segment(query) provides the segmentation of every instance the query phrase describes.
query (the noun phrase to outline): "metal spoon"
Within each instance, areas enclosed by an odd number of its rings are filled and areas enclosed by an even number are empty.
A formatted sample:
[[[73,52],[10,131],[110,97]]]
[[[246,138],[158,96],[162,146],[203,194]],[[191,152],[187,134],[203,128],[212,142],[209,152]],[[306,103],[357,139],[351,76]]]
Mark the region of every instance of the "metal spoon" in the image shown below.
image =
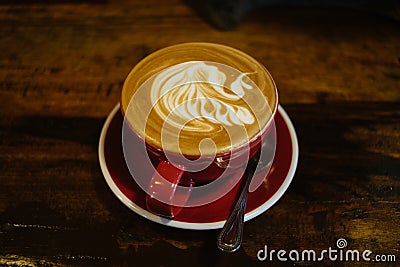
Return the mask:
[[[252,178],[257,166],[259,159],[259,152],[249,161],[244,176],[245,181],[239,196],[235,204],[234,208],[232,212],[225,223],[221,231],[218,236],[217,240],[217,244],[218,248],[225,252],[233,252],[239,249],[242,242],[243,231],[244,225],[244,217],[248,195],[249,187],[251,183]]]

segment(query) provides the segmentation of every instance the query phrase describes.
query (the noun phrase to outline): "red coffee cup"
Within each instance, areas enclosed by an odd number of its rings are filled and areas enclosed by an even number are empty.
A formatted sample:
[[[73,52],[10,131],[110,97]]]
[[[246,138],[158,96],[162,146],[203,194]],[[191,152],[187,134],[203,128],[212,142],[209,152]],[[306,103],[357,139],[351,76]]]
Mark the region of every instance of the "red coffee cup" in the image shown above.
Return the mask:
[[[174,218],[187,205],[195,196],[203,194],[199,199],[204,199],[204,195],[216,195],[220,197],[234,187],[243,175],[247,163],[261,148],[264,138],[269,135],[278,104],[278,96],[276,87],[270,74],[258,61],[243,52],[227,46],[208,43],[185,43],[172,46],[156,51],[145,58],[134,67],[126,78],[121,95],[121,108],[125,117],[123,131],[123,146],[126,161],[133,177],[147,194],[146,203],[149,211],[167,218]],[[213,185],[213,190],[200,190]]]

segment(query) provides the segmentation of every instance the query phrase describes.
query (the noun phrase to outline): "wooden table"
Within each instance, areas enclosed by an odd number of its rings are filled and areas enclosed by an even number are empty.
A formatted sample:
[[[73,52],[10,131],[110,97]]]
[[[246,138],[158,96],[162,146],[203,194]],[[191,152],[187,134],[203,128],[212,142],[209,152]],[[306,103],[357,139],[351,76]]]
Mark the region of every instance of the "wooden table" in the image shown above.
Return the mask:
[[[386,18],[344,9],[268,8],[252,12],[236,30],[221,32],[212,28],[191,7],[180,1],[124,1],[17,1],[17,6],[3,0],[0,5],[0,266],[84,266],[88,265],[123,266],[221,266],[276,265],[280,266],[305,265],[363,266],[373,263],[340,261],[304,262],[259,261],[256,254],[267,245],[271,249],[322,251],[330,247],[335,248],[337,239],[345,238],[351,250],[371,250],[374,255],[396,255],[396,262],[381,263],[377,266],[397,266],[400,261],[400,55],[400,23]],[[215,244],[218,230],[200,231],[176,229],[151,222],[132,212],[119,201],[106,184],[99,166],[97,149],[100,132],[106,117],[119,99],[122,84],[127,73],[145,55],[164,46],[187,41],[203,41],[227,44],[249,53],[266,65],[276,80],[280,95],[280,102],[289,114],[296,128],[300,150],[298,169],[287,192],[270,210],[245,224],[244,240],[241,249],[232,255],[219,252]]]

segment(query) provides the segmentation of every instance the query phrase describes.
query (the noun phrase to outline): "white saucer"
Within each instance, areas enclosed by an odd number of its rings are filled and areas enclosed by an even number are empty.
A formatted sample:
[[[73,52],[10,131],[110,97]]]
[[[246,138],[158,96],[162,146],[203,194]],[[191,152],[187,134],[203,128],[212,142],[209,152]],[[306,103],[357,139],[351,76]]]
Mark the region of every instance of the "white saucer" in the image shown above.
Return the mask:
[[[222,228],[230,211],[230,207],[226,203],[232,204],[234,199],[235,195],[228,196],[218,200],[209,207],[204,207],[184,208],[180,215],[171,220],[159,216],[149,212],[143,204],[144,194],[131,177],[127,177],[127,174],[120,170],[126,167],[123,161],[114,161],[114,158],[123,158],[115,147],[122,146],[120,142],[112,140],[106,140],[108,134],[112,135],[115,139],[122,135],[122,117],[118,103],[110,113],[104,125],[100,136],[98,152],[101,169],[107,183],[118,199],[134,212],[154,222],[173,227],[187,229],[204,230]],[[280,199],[289,186],[295,173],[298,160],[298,143],[295,130],[287,114],[280,105],[275,119],[277,132],[277,150],[273,165],[276,167],[274,172],[268,174],[268,180],[271,180],[271,186],[261,186],[253,192],[249,193],[249,197],[245,217],[245,222],[261,214],[267,210]],[[115,155],[106,155],[106,146],[110,146],[110,150],[117,151]],[[215,218],[209,218],[210,214],[208,208],[212,209],[215,214]],[[217,212],[220,208],[223,212]],[[113,135],[109,133],[113,131]]]

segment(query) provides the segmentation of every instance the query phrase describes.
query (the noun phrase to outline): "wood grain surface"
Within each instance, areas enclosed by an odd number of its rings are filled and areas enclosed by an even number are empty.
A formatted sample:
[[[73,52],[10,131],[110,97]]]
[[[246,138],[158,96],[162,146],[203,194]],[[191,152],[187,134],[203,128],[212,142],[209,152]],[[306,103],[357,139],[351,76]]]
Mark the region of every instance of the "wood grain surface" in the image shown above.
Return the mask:
[[[349,249],[370,250],[375,254],[396,255],[396,262],[379,263],[379,266],[399,266],[400,255],[400,23],[383,17],[344,9],[330,9],[270,7],[251,13],[237,29],[223,32],[213,29],[186,1],[122,1],[15,1],[0,1],[0,266],[265,266],[372,266],[375,262],[347,262],[343,261],[301,262],[259,261],[256,253],[266,245],[272,249],[298,250],[311,249],[319,251],[335,246],[337,238],[346,238]],[[98,162],[97,147],[101,129],[107,115],[119,100],[122,84],[129,70],[144,56],[162,47],[185,41],[202,41],[222,43],[245,51],[267,66],[275,79],[280,95],[280,102],[294,122],[299,141],[300,154],[297,172],[286,194],[267,212],[245,224],[243,247],[233,255],[219,252],[215,244],[218,230],[194,231],[171,228],[148,221],[126,208],[113,194],[104,180]]]

